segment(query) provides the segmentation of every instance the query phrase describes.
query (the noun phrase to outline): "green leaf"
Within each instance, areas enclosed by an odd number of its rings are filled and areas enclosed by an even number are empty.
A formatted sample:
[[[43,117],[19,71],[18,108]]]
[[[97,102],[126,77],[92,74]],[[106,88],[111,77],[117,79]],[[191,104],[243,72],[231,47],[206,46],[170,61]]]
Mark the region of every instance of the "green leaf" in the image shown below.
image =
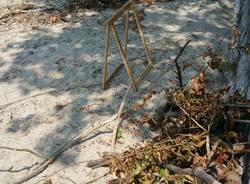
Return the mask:
[[[119,128],[118,128],[116,136],[116,139],[118,139],[122,138],[122,130]]]
[[[135,176],[139,174],[142,170],[142,167],[138,164],[136,164],[136,166],[133,170],[133,175]]]
[[[159,173],[161,177],[168,177],[169,175],[169,173],[167,169],[165,169],[161,168]]]

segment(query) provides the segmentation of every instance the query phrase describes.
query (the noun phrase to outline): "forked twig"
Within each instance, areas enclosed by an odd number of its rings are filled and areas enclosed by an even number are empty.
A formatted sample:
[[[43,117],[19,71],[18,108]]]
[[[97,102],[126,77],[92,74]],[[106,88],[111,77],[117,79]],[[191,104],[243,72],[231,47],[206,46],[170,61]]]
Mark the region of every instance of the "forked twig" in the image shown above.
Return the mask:
[[[178,63],[178,60],[180,56],[181,56],[185,49],[192,40],[192,38],[190,38],[180,50],[180,51],[176,57],[175,56],[174,63],[177,70],[177,77],[179,81],[179,84],[181,88],[183,87],[182,76],[182,72],[180,67]]]

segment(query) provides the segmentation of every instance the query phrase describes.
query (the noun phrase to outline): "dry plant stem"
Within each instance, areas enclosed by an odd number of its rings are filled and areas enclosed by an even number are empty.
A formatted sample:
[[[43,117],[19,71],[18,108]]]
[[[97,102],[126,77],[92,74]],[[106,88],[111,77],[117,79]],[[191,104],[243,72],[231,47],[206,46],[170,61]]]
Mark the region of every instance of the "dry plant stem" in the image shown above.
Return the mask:
[[[119,126],[122,120],[121,117],[121,115],[123,111],[125,104],[127,98],[131,89],[132,86],[131,82],[130,84],[121,103],[119,110],[117,114],[117,118],[115,126],[113,131],[112,138],[112,143],[111,148],[112,150],[110,151],[114,152],[115,150],[116,137]]]
[[[174,60],[174,63],[177,70],[177,77],[179,81],[179,85],[182,89],[183,86],[182,77],[182,72],[180,67],[178,63],[178,60],[180,56],[181,56],[185,49],[192,40],[192,38],[190,38],[180,50],[179,54],[178,54]]]
[[[88,86],[83,85],[81,86],[75,86],[63,89],[50,90],[45,92],[40,93],[30,96],[17,100],[14,101],[0,106],[0,110],[6,108],[10,106],[21,102],[26,101],[32,98],[38,97],[43,95],[57,93],[57,92],[68,91],[76,89],[85,88],[89,89],[87,88],[89,87],[96,86],[100,84],[92,84]]]
[[[174,61],[175,66],[177,70],[177,76],[178,74],[177,79],[178,77],[180,87],[183,87],[182,76],[181,68],[180,67],[178,63],[179,56],[180,57],[183,53],[185,49],[186,49],[188,45],[192,40],[192,38],[190,38],[180,50],[180,51],[175,58]],[[161,74],[159,76],[156,80],[151,82],[150,84],[145,87],[145,89],[152,86],[152,84],[153,84],[159,81],[160,78],[165,75],[166,71],[162,71],[164,72],[161,71]],[[203,55],[198,56],[200,57]]]
[[[206,137],[206,145],[207,157],[210,153],[210,139],[208,134]]]
[[[36,156],[40,158],[46,159],[46,157],[34,152],[34,151],[27,149],[21,149],[9,147],[4,146],[0,146],[0,149],[5,149],[15,151],[22,152],[26,152]]]
[[[177,101],[175,97],[174,96],[174,100],[178,107],[189,117],[190,117],[191,120],[199,127],[203,130],[207,132],[209,132],[201,125],[193,118],[184,110],[186,109],[183,109]]]
[[[33,184],[37,184],[40,183],[40,182],[45,180],[53,176],[58,173],[67,169],[70,168],[80,165],[80,164],[88,162],[89,161],[82,161],[77,163],[76,163],[67,167],[62,168],[56,171],[51,174],[46,176],[43,178],[39,180],[35,183]]]
[[[18,180],[13,182],[12,184],[20,184],[25,182],[36,176],[42,172],[51,164],[65,151],[71,147],[79,143],[88,136],[100,128],[106,125],[117,118],[117,115],[113,115],[110,119],[97,126],[92,128],[88,128],[88,129],[83,131],[79,134],[68,141],[64,144],[49,158],[44,160],[34,171],[30,173],[26,176]]]
[[[209,152],[208,157],[208,162],[207,162],[209,166],[210,161],[214,154],[220,143],[220,139],[219,141],[218,139],[212,147],[212,150]]]
[[[91,134],[95,132],[97,130],[111,122],[120,117],[121,115],[125,104],[126,96],[128,96],[129,90],[130,92],[131,84],[129,88],[129,89],[126,93],[126,94],[121,103],[120,106],[118,113],[112,116],[111,118],[100,124],[95,127],[90,126],[87,130],[84,130],[74,137],[72,138],[62,145],[61,146],[50,158],[46,159],[32,172],[20,179],[16,181],[12,182],[12,184],[20,184],[25,182],[36,176],[42,172],[59,157],[63,152],[72,147],[80,143]]]
[[[203,182],[207,184],[222,184],[218,181],[212,176],[205,172],[202,168],[198,167],[192,169],[190,168],[185,168],[183,169],[176,166],[170,164],[166,164],[165,167],[167,169],[172,172],[179,174],[188,175],[193,176],[197,178]]]
[[[226,104],[226,106],[236,107],[249,108],[250,108],[250,104],[246,103],[241,103],[243,104],[237,103],[233,104]]]
[[[38,164],[37,162],[35,163],[30,166],[24,166],[23,168],[14,170],[13,167],[11,167],[8,169],[0,169],[0,172],[6,172],[15,173],[20,172],[25,170],[29,170],[33,167]]]

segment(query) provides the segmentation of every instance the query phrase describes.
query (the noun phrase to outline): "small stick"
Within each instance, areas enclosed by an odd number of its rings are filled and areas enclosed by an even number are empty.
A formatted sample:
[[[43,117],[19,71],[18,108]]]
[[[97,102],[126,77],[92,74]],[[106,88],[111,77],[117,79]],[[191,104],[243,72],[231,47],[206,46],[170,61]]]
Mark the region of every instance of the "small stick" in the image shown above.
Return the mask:
[[[40,183],[40,182],[45,180],[53,176],[58,173],[67,169],[70,168],[77,166],[83,163],[90,162],[88,161],[82,161],[77,163],[76,163],[72,165],[62,168],[58,170],[57,170],[51,174],[49,175],[47,175],[43,178],[39,180],[35,183],[33,184],[37,184]]]
[[[218,139],[212,147],[212,150],[209,152],[208,157],[208,162],[207,163],[209,164],[211,159],[213,156],[221,141],[219,140]]]
[[[193,176],[199,179],[205,183],[208,184],[222,184],[218,181],[212,176],[205,172],[203,168],[199,167],[193,168],[194,169],[188,168],[182,168],[175,166],[171,164],[167,164],[166,163],[165,168],[172,172],[180,174],[188,175]]]
[[[46,159],[46,157],[39,154],[31,150],[27,149],[21,149],[9,147],[4,146],[0,146],[0,149],[5,149],[15,151],[23,152],[27,152],[36,156],[40,158],[42,158]]]
[[[116,137],[119,126],[122,120],[121,117],[121,115],[123,111],[125,104],[127,98],[131,89],[132,84],[130,82],[130,84],[121,103],[119,110],[117,114],[117,120],[113,131],[112,138],[112,143],[111,148],[113,153],[115,150]]]
[[[210,149],[210,139],[208,134],[206,137],[206,146],[207,156],[210,155],[211,150]]]
[[[181,89],[183,87],[182,76],[182,72],[180,67],[178,63],[178,60],[180,56],[181,56],[185,49],[192,40],[192,38],[190,38],[180,50],[179,54],[175,57],[174,62],[175,66],[177,70],[177,77],[179,81],[179,85]]]
[[[239,123],[250,124],[250,120],[245,120],[237,119],[233,119],[234,124],[235,123]]]
[[[12,165],[9,169],[0,169],[0,172],[6,172],[15,173],[20,172],[25,170],[29,170],[33,167],[39,163],[37,162],[35,163],[30,166],[24,166],[23,168],[14,170],[13,169]]]
[[[185,111],[186,110],[182,108],[175,98],[176,97],[173,97],[175,102],[180,109],[189,117],[190,117],[191,120],[199,127],[203,130],[207,132],[207,130],[201,125],[193,118]]]
[[[180,51],[174,60],[175,66],[177,70],[177,73],[180,87],[183,87],[182,76],[181,69],[177,61],[178,61],[179,57],[181,56],[185,49],[192,40],[192,39],[191,37],[181,49]],[[156,80],[152,81],[150,84],[145,87],[145,89],[152,86],[153,84],[158,82],[160,78],[164,76],[166,73],[165,69],[163,72],[162,70],[159,76],[158,76]],[[199,55],[198,57],[197,55],[197,58],[202,56],[203,55]],[[194,60],[192,59],[194,58],[190,59],[190,60]],[[187,59],[186,61],[188,61]]]
[[[235,107],[249,108],[250,108],[250,104],[248,103],[237,103],[233,104],[226,104],[226,106]]]

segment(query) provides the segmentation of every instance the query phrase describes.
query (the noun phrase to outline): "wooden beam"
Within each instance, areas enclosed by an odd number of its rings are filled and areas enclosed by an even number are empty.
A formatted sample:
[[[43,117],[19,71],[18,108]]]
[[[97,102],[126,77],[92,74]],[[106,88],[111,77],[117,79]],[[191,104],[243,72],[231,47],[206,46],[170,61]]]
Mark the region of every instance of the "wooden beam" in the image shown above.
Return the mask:
[[[129,0],[128,2],[124,4],[121,8],[117,10],[113,16],[107,20],[106,24],[109,25],[113,24],[114,22],[115,21],[124,14],[124,12],[128,10],[129,8],[130,10],[131,5],[135,4],[134,3],[134,0]]]
[[[137,77],[135,84],[136,82],[136,86],[140,86],[139,85],[145,76],[153,67],[153,65],[149,64],[147,66],[138,78]]]

